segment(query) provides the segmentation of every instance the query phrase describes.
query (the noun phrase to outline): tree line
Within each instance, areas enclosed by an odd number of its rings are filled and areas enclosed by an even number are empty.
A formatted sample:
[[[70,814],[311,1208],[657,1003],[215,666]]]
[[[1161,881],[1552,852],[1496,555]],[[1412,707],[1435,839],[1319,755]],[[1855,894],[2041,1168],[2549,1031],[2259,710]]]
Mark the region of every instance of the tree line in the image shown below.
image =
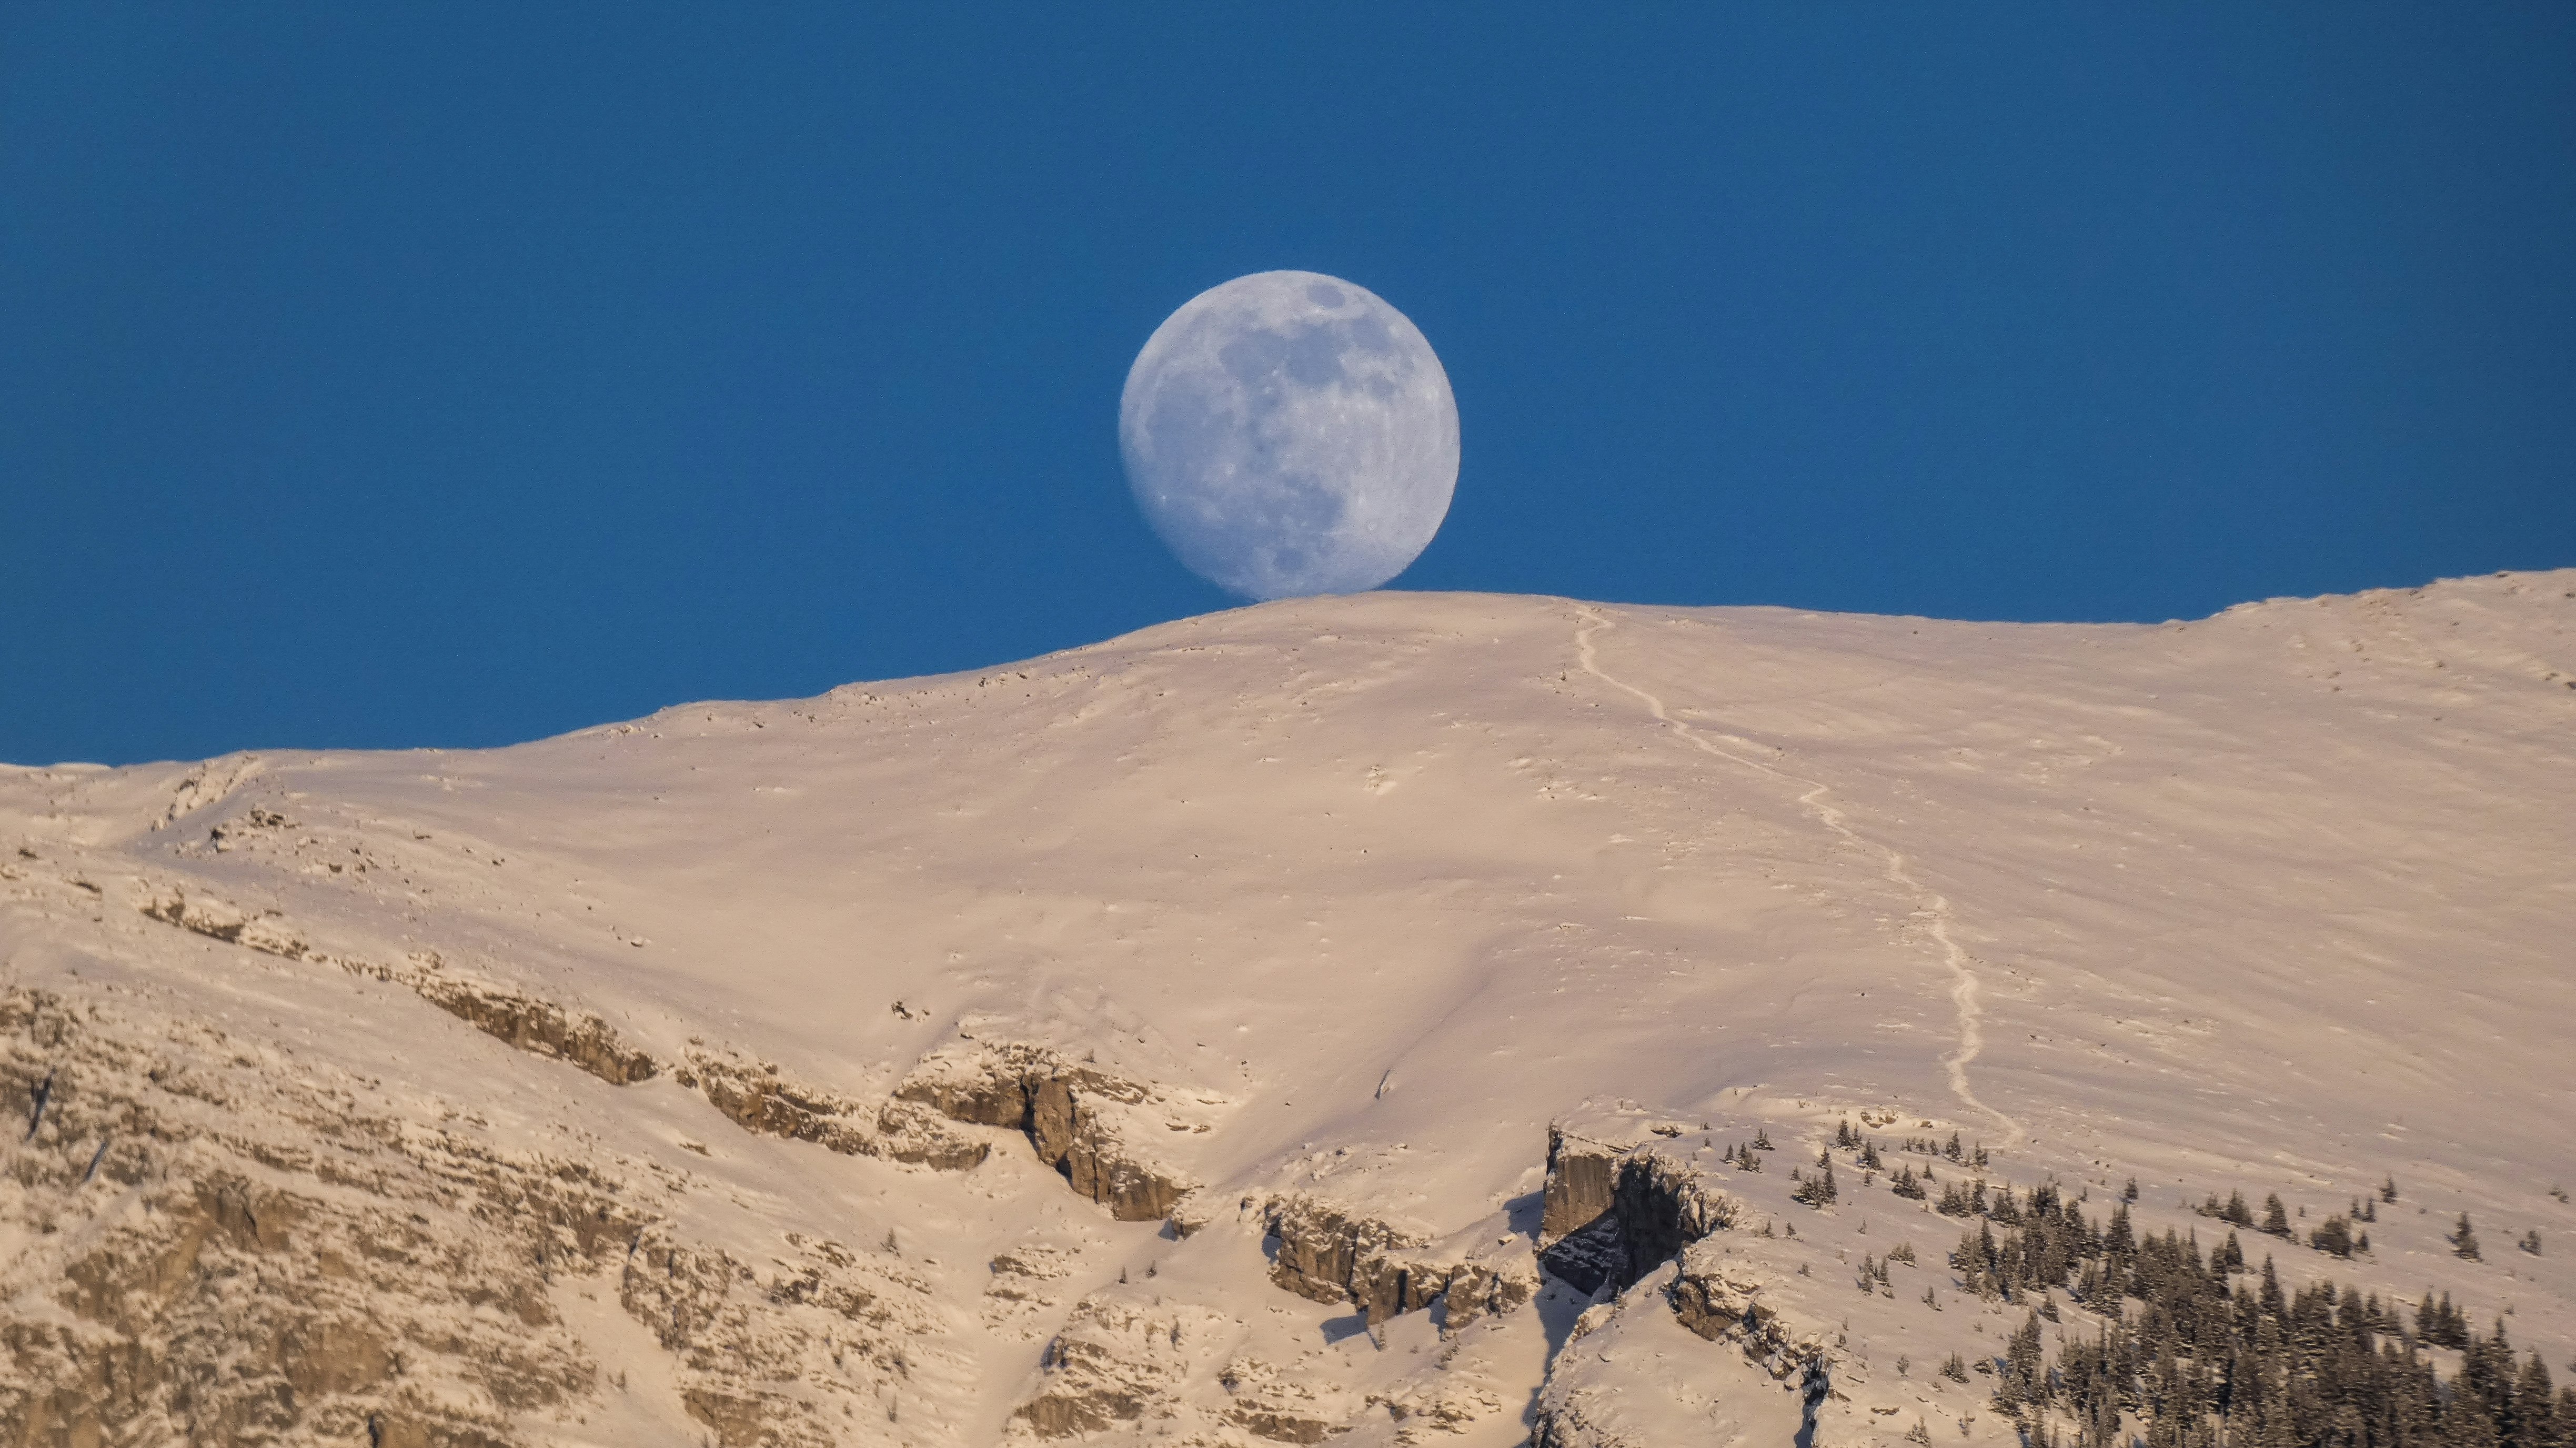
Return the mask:
[[[1898,1196],[1929,1201],[1945,1215],[1975,1220],[1948,1259],[1964,1291],[2030,1307],[2003,1354],[1973,1365],[1996,1380],[1994,1400],[2036,1448],[2061,1448],[2059,1422],[2071,1422],[2077,1448],[2114,1448],[2133,1424],[2148,1448],[2576,1448],[2576,1387],[2557,1388],[2539,1352],[2517,1355],[2501,1319],[2482,1337],[2449,1295],[2429,1288],[2411,1305],[2323,1280],[2286,1292],[2269,1254],[2250,1266],[2239,1229],[2296,1244],[2302,1240],[2277,1193],[2266,1197],[2259,1216],[2241,1192],[2209,1196],[2198,1212],[2231,1229],[2205,1253],[2197,1232],[2136,1233],[2128,1209],[2140,1193],[2132,1179],[2098,1225],[2052,1183],[2021,1192],[1982,1180],[1986,1152],[1951,1139],[1904,1138],[1896,1150],[1966,1169],[1939,1182],[1931,1166],[1898,1165],[1888,1184]],[[2393,1177],[2306,1233],[2305,1245],[2341,1260],[2371,1252],[2367,1228],[2400,1193]],[[1879,1144],[1845,1124],[1834,1137],[1869,1181],[1887,1167]],[[2474,1226],[2464,1212],[2444,1240],[2461,1260],[2482,1259]],[[2065,1323],[2051,1292],[2063,1291],[2102,1319],[2090,1334]],[[1834,1199],[1830,1148],[1801,1198],[1821,1207]],[[1862,1290],[1886,1287],[1886,1266],[1867,1261]],[[1965,1383],[1969,1366],[1954,1354],[1940,1373]],[[2061,1323],[2061,1349],[2049,1354],[2044,1323]],[[2530,1255],[2543,1250],[2536,1230],[2513,1244]]]
[[[2071,1420],[2080,1448],[2120,1444],[2123,1419],[2142,1424],[2146,1448],[2576,1448],[2576,1388],[2557,1388],[2537,1351],[2518,1359],[2500,1318],[2488,1336],[2478,1336],[2448,1295],[2426,1294],[2412,1309],[2324,1280],[2286,1294],[2270,1257],[2250,1271],[2235,1231],[2204,1256],[2195,1234],[2134,1235],[2124,1201],[2098,1229],[2050,1187],[2040,1187],[2020,1202],[2001,1192],[2019,1221],[1998,1237],[1991,1216],[1963,1237],[1950,1259],[1965,1289],[2018,1302],[2039,1295],[2002,1357],[1978,1365],[1996,1376],[1995,1405],[2021,1422],[2032,1442],[2056,1447],[2055,1414]],[[2052,1358],[2044,1350],[2042,1320],[2060,1317],[2049,1290],[2065,1290],[2104,1319],[2089,1341],[2076,1329]],[[2457,1349],[2459,1365],[2445,1378],[2430,1348]]]

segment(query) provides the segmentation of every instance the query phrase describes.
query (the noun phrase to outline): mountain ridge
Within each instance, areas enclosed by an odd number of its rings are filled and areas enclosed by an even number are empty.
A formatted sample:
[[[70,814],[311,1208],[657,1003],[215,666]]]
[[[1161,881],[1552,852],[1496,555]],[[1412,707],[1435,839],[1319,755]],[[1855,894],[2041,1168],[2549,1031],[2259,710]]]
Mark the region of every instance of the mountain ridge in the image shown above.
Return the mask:
[[[1778,1134],[1779,1173],[1741,1177],[1746,1218],[1794,1213],[1785,1172],[1848,1118],[1992,1150],[1998,1180],[2148,1188],[2137,1210],[2188,1224],[2204,1192],[2287,1193],[2313,1223],[2393,1175],[2413,1203],[2496,1223],[2482,1264],[2396,1222],[2361,1271],[2392,1296],[2432,1275],[2568,1350],[2571,1297],[2555,1256],[2511,1253],[2521,1231],[2561,1231],[2572,1080],[2555,1028],[2576,1006],[2563,943],[2576,911],[2576,569],[2245,606],[2187,624],[2015,625],[1424,593],[1297,601],[1173,623],[1014,666],[836,689],[808,701],[698,704],[494,751],[273,752],[184,765],[0,770],[0,985],[17,1004],[1,1093],[30,1113],[0,1258],[0,1323],[56,1434],[222,1432],[452,1441],[990,1441],[1034,1431],[1510,1443],[1549,1428],[1541,1392],[1585,1308],[1628,1309],[1573,1293],[1536,1258],[1551,1125],[1603,1110],[1717,1148]],[[319,1284],[394,1200],[435,1199],[462,1172],[461,1222],[585,1179],[507,1264],[398,1271],[271,1336],[344,1345],[225,1374],[186,1335],[263,1318],[222,1285],[270,1269]],[[318,1190],[310,1140],[334,1099],[366,1102],[378,1193]],[[1775,1392],[1708,1360],[1696,1380],[1722,1386],[1693,1428],[1776,1429]],[[516,1308],[494,1368],[451,1287],[480,1273]],[[115,1408],[86,1376],[121,1352],[165,1363],[165,1386]],[[1850,1255],[1862,1217],[1850,1186],[1800,1240]],[[320,1226],[312,1248],[248,1225],[271,1196]],[[149,1072],[257,1104],[226,1129]],[[1855,1410],[1828,1438],[1896,1436],[1921,1415]],[[187,1375],[279,1385],[255,1412],[210,1386],[173,1396]],[[180,1260],[102,1298],[80,1275]],[[1869,1184],[1872,1214],[1941,1215]],[[1929,1311],[1864,1335],[1956,1332]],[[1476,1313],[1425,1306],[1474,1275]],[[473,1252],[441,1224],[421,1252]]]

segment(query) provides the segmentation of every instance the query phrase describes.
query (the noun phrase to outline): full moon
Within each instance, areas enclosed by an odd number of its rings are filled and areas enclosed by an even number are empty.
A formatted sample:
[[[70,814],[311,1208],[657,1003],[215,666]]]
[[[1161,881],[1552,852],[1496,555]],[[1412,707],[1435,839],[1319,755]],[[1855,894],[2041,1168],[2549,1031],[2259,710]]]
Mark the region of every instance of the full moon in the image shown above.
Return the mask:
[[[1155,330],[1131,367],[1121,399],[1120,444],[1132,491],[1153,528],[1188,568],[1231,592],[1259,600],[1370,590],[1395,577],[1423,551],[1445,519],[1460,462],[1459,424],[1450,382],[1426,338],[1404,315],[1362,286],[1308,271],[1272,271],[1236,278],[1190,299]]]

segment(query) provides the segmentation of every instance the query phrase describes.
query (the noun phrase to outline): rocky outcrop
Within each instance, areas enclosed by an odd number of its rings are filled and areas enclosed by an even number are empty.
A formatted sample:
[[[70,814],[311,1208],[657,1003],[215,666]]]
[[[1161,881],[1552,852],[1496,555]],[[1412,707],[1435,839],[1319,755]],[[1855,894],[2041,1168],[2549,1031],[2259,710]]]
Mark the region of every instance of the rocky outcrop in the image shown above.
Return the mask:
[[[431,1004],[518,1049],[564,1061],[614,1085],[627,1085],[653,1077],[658,1064],[595,1014],[579,1013],[510,987],[446,972],[436,954],[421,954],[399,968],[315,951],[276,911],[250,911],[211,895],[171,887],[147,892],[137,909],[147,918],[288,960],[311,960],[409,988]]]
[[[368,1439],[448,1443],[509,1441],[507,1415],[552,1407],[593,1390],[596,1370],[578,1345],[556,1331],[533,1241],[552,1237],[554,1223],[615,1223],[617,1207],[574,1184],[500,1166],[450,1140],[358,1115],[306,1081],[264,1079],[243,1063],[201,1072],[144,1043],[93,1009],[44,992],[0,995],[0,1102],[26,1103],[34,1126],[7,1159],[12,1191],[0,1194],[0,1226],[42,1235],[42,1244],[9,1261],[0,1296],[0,1420],[19,1425],[18,1445],[167,1441],[231,1444]],[[294,1128],[323,1150],[205,1128],[255,1099],[264,1118],[275,1103],[295,1103]],[[496,1193],[451,1195],[482,1175]]]
[[[1712,1246],[1697,1244],[1682,1253],[1668,1295],[1675,1315],[1684,1327],[1711,1342],[1732,1342],[1742,1347],[1746,1356],[1777,1380],[1824,1371],[1834,1324],[1789,1302],[1776,1289],[1784,1282],[1777,1268],[1749,1256],[1727,1253]]]
[[[1580,1134],[1559,1123],[1551,1124],[1541,1235],[1541,1260],[1550,1272],[1584,1292],[1625,1288],[1693,1242],[1734,1224],[1741,1210],[1738,1201],[1691,1164],[1661,1148],[1668,1134],[1649,1128],[1642,1141],[1620,1142],[1604,1133]]]
[[[1532,1448],[1657,1448],[1675,1441],[1815,1442],[1816,1413],[1830,1395],[1836,1353],[1833,1334],[1789,1325],[1797,1310],[1778,1300],[1762,1270],[1723,1262],[1722,1252],[1704,1242],[1658,1264],[1620,1296],[1597,1301],[1580,1315],[1554,1359],[1534,1406]],[[1844,1448],[1867,1448],[1879,1435],[1854,1432],[1853,1413],[1837,1418],[1831,1442]],[[1740,1350],[1713,1352],[1675,1330],[1677,1325]],[[1692,1364],[1679,1378],[1666,1376],[1676,1360]]]
[[[1032,1323],[1049,1318],[1050,1310],[1061,1305],[1064,1293],[1060,1285],[1070,1274],[1075,1254],[1063,1246],[1033,1237],[991,1257],[986,1264],[990,1275],[983,1292],[982,1320],[988,1327],[1012,1329],[1017,1335],[1044,1336]]]
[[[1158,1098],[1156,1089],[1065,1058],[1049,1049],[1021,1044],[978,1045],[935,1052],[923,1060],[894,1093],[897,1102],[923,1105],[952,1120],[1020,1130],[1042,1160],[1064,1175],[1076,1193],[1106,1208],[1117,1221],[1150,1221],[1167,1217],[1197,1182],[1185,1173],[1150,1156],[1135,1144],[1143,1132],[1136,1109]]]
[[[618,1271],[617,1300],[628,1316],[645,1325],[691,1376],[682,1393],[683,1408],[724,1448],[759,1448],[763,1445],[828,1445],[845,1441],[799,1385],[871,1378],[888,1388],[912,1382],[914,1367],[905,1338],[922,1330],[922,1319],[906,1301],[929,1288],[894,1265],[828,1242],[791,1241],[792,1258],[757,1265],[726,1251],[687,1241],[665,1224],[641,1232]],[[796,1322],[801,1331],[781,1332],[782,1322]]]
[[[16,1448],[183,1441],[217,1447],[335,1443],[498,1448],[534,1441],[527,1424],[570,1424],[622,1389],[624,1372],[606,1373],[564,1304],[586,1296],[643,1326],[670,1354],[665,1373],[685,1410],[718,1443],[850,1443],[853,1400],[886,1422],[879,1400],[914,1380],[942,1328],[921,1306],[929,1287],[892,1259],[791,1236],[757,1260],[693,1239],[668,1216],[684,1186],[668,1172],[600,1150],[572,1158],[501,1146],[470,1111],[288,1051],[278,1039],[232,1040],[201,1011],[164,1011],[157,996],[110,989],[86,996],[21,988],[0,989],[0,1117],[11,1119],[0,1177],[0,1440]]]
[[[1626,1255],[1626,1283],[1638,1280],[1655,1265],[1675,1256],[1690,1244],[1735,1225],[1742,1209],[1736,1199],[1689,1163],[1650,1146],[1630,1152],[1619,1160],[1612,1203]]]
[[[1159,1306],[1114,1289],[1082,1299],[1041,1355],[1042,1389],[1014,1413],[1039,1437],[1054,1438],[1093,1433],[1142,1418],[1159,1400],[1167,1399],[1188,1374],[1194,1350],[1217,1339],[1228,1321],[1205,1309]]]
[[[550,1002],[490,984],[436,975],[419,975],[404,981],[431,1004],[520,1050],[564,1061],[614,1085],[626,1085],[651,1078],[659,1068],[649,1055],[627,1043],[597,1015],[575,1015]]]
[[[1629,1149],[1625,1145],[1593,1139],[1573,1132],[1562,1123],[1551,1123],[1549,1130],[1542,1218],[1538,1241],[1542,1252],[1601,1218],[1613,1205],[1617,1164]]]
[[[1355,1304],[1371,1327],[1404,1313],[1444,1303],[1443,1330],[1456,1330],[1484,1316],[1508,1311],[1528,1301],[1537,1288],[1537,1273],[1522,1242],[1483,1223],[1441,1244],[1392,1227],[1382,1221],[1311,1196],[1294,1194],[1270,1199],[1262,1209],[1272,1257],[1271,1279],[1276,1285],[1318,1302]]]
[[[431,1004],[518,1050],[565,1062],[616,1086],[654,1078],[664,1066],[600,1018],[508,986],[449,970],[436,952],[421,952],[397,967],[316,951],[275,912],[252,912],[205,893],[171,887],[147,892],[138,910],[148,918],[287,959],[308,959],[409,989]],[[988,1158],[990,1146],[951,1129],[920,1099],[896,1099],[870,1104],[782,1077],[778,1067],[725,1049],[693,1048],[674,1075],[738,1125],[756,1133],[814,1142],[844,1154],[879,1156],[948,1171],[972,1168]],[[1016,1078],[992,1088],[1010,1096],[1011,1122],[991,1120],[1007,1108],[966,1094],[946,1113],[954,1119],[1018,1125],[1027,1117],[1033,1137],[1086,1195],[1111,1204],[1123,1220],[1163,1216],[1183,1188],[1172,1175],[1139,1167],[1080,1095],[1141,1101],[1142,1090],[1092,1071],[1058,1069],[1025,1089]]]
[[[1253,1437],[1273,1442],[1309,1445],[1318,1444],[1349,1430],[1338,1421],[1342,1404],[1341,1397],[1300,1380],[1300,1375],[1250,1355],[1240,1355],[1226,1363],[1218,1379],[1227,1396],[1224,1420]]]
[[[1537,1257],[1546,1274],[1588,1297],[1608,1286],[1613,1292],[1630,1281],[1629,1248],[1621,1233],[1618,1215],[1605,1212],[1588,1224],[1561,1239]]]
[[[151,894],[138,907],[144,916],[220,941],[237,944],[286,959],[302,959],[307,952],[306,942],[273,912],[250,913],[217,898],[201,893],[193,896],[175,887]]]
[[[813,1142],[845,1155],[870,1155],[947,1170],[966,1170],[988,1159],[989,1145],[959,1133],[918,1102],[898,1098],[874,1105],[783,1077],[777,1065],[703,1049],[691,1051],[687,1065],[674,1072],[675,1081],[701,1092],[715,1108],[748,1132]]]

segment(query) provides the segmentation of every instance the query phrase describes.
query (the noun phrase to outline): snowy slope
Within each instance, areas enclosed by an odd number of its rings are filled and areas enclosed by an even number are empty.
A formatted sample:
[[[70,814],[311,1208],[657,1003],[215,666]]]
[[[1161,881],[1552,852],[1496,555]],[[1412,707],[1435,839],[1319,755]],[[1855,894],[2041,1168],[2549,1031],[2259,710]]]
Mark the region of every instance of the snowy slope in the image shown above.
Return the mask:
[[[2038,626],[1394,593],[1265,604],[980,674],[852,686],[806,702],[705,704],[500,751],[240,755],[200,765],[0,771],[0,971],[10,1091],[38,1128],[8,1151],[0,1281],[27,1421],[66,1435],[83,1412],[144,1442],[226,1402],[228,1432],[322,1434],[371,1420],[380,1441],[981,1443],[1036,1432],[1518,1443],[1582,1301],[1532,1264],[1551,1121],[1622,1108],[1719,1148],[1768,1129],[1783,1171],[1739,1183],[1747,1217],[1788,1212],[1785,1172],[1850,1117],[1988,1146],[1997,1178],[2094,1194],[2137,1178],[2141,1226],[2184,1225],[2207,1192],[2277,1193],[2311,1225],[2393,1175],[2403,1189],[2354,1263],[2277,1243],[2284,1268],[2412,1298],[2433,1282],[2563,1364],[2576,1349],[2576,1212],[2547,1192],[2576,1179],[2576,570],[2254,606],[2169,626]],[[1673,1328],[1666,1313],[1616,1325],[1681,1386],[1633,1388],[1672,1419],[1767,1440],[1800,1417],[1744,1353]],[[1323,1240],[1388,1244],[1455,1299],[1430,1312],[1332,1302],[1350,1267],[1273,1267]],[[1799,1250],[1844,1255],[1902,1219],[1931,1279],[1959,1226],[1872,1187],[1814,1219]],[[376,1242],[416,1219],[419,1249],[376,1274],[326,1271],[327,1241]],[[325,1171],[315,1141],[363,1120],[367,1170]],[[119,1399],[95,1365],[123,1342],[160,1366]],[[198,1364],[249,1313],[280,1347]],[[2457,1261],[2440,1238],[2466,1210],[2487,1242],[2483,1263]],[[371,1347],[318,1348],[330,1324],[375,1318]],[[1969,1333],[1965,1312],[1851,1332]],[[311,1229],[244,1227],[266,1200]],[[277,1381],[263,1407],[208,1385]]]

